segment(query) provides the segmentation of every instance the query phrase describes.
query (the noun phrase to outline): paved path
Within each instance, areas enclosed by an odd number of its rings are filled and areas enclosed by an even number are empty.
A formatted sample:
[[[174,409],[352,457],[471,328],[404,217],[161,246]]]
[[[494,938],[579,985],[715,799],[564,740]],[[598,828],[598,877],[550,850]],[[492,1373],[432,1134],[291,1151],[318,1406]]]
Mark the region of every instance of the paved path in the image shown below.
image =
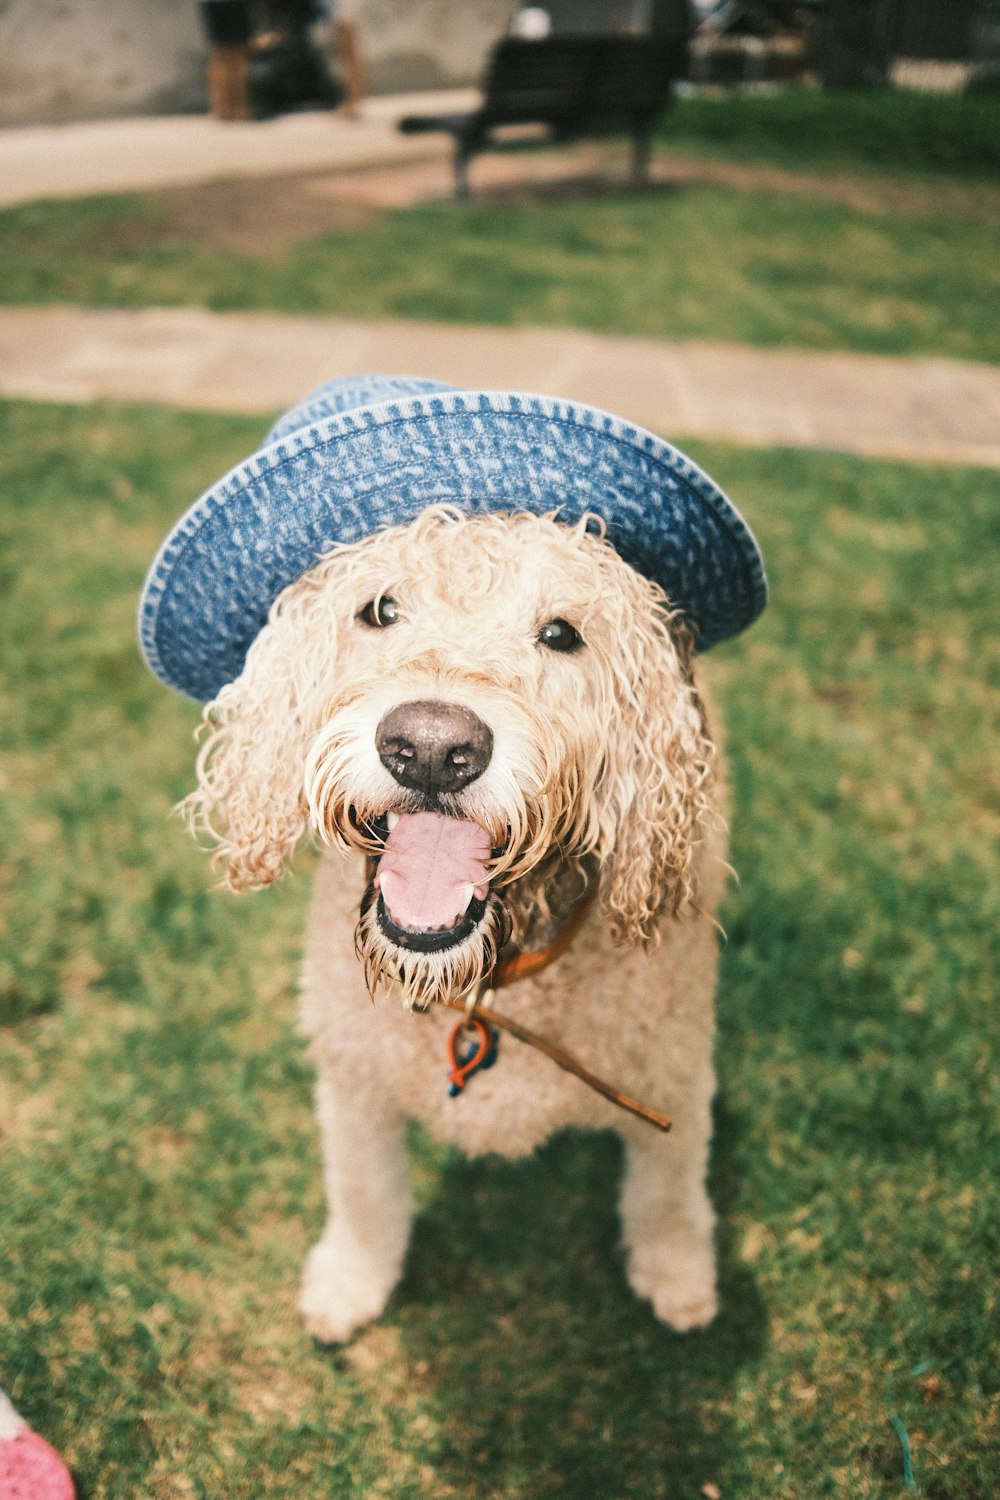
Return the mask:
[[[475,90],[457,90],[440,93],[384,97],[366,101],[361,119],[349,122],[338,113],[308,111],[261,122],[222,122],[203,115],[127,118],[58,125],[0,128],[0,206],[44,198],[167,187],[226,178],[342,170],[450,158],[450,140],[442,135],[404,137],[395,129],[395,122],[405,114],[469,108],[479,96]]]
[[[185,408],[230,410],[270,415],[332,376],[369,371],[422,374],[473,388],[513,388],[560,395],[604,406],[667,435],[719,437],[752,444],[789,444],[932,462],[974,463],[1000,467],[1000,368],[939,359],[894,359],[596,335],[574,330],[492,328],[207,312],[195,309],[110,310],[0,307],[0,395],[83,403],[99,399],[159,401]]]

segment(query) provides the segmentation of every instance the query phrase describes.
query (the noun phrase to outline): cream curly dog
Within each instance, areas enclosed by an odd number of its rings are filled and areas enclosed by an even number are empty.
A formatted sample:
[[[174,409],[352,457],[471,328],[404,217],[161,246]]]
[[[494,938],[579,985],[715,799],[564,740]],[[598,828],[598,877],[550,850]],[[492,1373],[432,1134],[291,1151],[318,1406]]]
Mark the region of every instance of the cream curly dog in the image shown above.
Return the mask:
[[[316,1064],[330,1221],[307,1264],[300,1305],[313,1335],[339,1341],[379,1314],[401,1273],[412,1219],[403,1129],[409,1116],[468,1152],[521,1156],[564,1125],[614,1126],[625,1136],[629,1166],[620,1204],[630,1283],[677,1330],[705,1325],[716,1309],[713,1218],[704,1183],[710,1129],[716,908],[724,855],[713,754],[687,637],[659,587],[636,574],[594,531],[527,514],[467,518],[448,508],[431,508],[415,522],[337,549],[280,596],[238,679],[211,704],[197,791],[187,804],[196,826],[214,836],[234,888],[265,884],[279,875],[297,840],[311,829],[331,848],[318,877],[309,932],[302,1008]],[[530,1048],[504,1037],[501,1062],[450,1099],[443,1082],[447,1017],[433,1003],[464,992],[492,963],[501,942],[536,947],[585,885],[593,866],[601,894],[570,949],[546,970],[505,990],[505,1008],[674,1118],[670,1136],[630,1119]],[[367,857],[379,856],[373,886],[359,921]],[[367,992],[382,985],[392,992],[373,1009]]]
[[[404,1137],[409,1118],[472,1154],[524,1155],[565,1125],[613,1127],[624,1137],[627,1161],[620,1211],[630,1284],[676,1330],[706,1325],[717,1309],[712,1212],[704,1187],[710,1128],[717,905],[726,867],[719,770],[693,654],[747,628],[767,602],[762,557],[744,520],[710,478],[664,440],[591,406],[521,393],[460,390],[412,377],[358,376],[330,381],[283,416],[260,449],[213,486],[175,525],[150,569],[139,610],[144,658],[163,681],[204,703],[207,731],[186,813],[237,891],[276,880],[304,836],[325,845],[309,925],[302,1012],[315,1057],[329,1219],[306,1264],[300,1307],[317,1338],[340,1342],[381,1312],[402,1271],[413,1216]],[[673,1117],[665,1135],[631,1105]]]

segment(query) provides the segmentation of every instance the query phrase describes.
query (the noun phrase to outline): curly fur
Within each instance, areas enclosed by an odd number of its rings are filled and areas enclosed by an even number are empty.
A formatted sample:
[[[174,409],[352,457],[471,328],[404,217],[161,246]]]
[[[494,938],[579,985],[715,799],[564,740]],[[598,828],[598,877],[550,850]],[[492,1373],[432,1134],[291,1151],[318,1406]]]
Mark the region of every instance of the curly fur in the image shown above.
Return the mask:
[[[510,881],[526,874],[554,847],[573,859],[593,852],[602,860],[602,898],[618,940],[654,939],[656,919],[665,907],[675,912],[692,898],[691,853],[702,817],[710,811],[713,749],[690,670],[691,640],[657,585],[637,575],[585,521],[571,529],[529,514],[469,519],[447,507],[433,507],[411,526],[387,529],[360,543],[336,549],[278,599],[239,676],[205,709],[209,733],[198,760],[199,788],[184,804],[193,828],[213,839],[229,885],[237,890],[269,884],[282,873],[295,845],[311,824],[324,840],[364,848],[349,808],[365,820],[397,793],[382,770],[356,756],[358,737],[368,729],[372,699],[388,702],[392,695],[351,674],[350,636],[359,634],[355,614],[367,601],[405,585],[417,599],[422,589],[441,602],[496,593],[493,571],[511,567],[511,532],[525,548],[548,553],[550,603],[532,598],[533,622],[571,614],[583,634],[595,669],[583,675],[543,657],[527,629],[517,647],[504,640],[488,660],[477,637],[436,643],[386,640],[379,672],[397,682],[404,670],[444,698],[463,693],[517,719],[517,775],[499,796],[483,801],[476,786],[463,799],[464,809],[510,849],[495,873]],[[555,680],[559,696],[545,693],[545,669]]]
[[[445,1118],[413,1085],[426,1066],[411,1015],[408,1034],[392,1021],[394,1057],[411,1059],[387,1101],[387,1072],[358,1059],[381,1049],[381,1025],[347,999],[362,987],[394,986],[418,1010],[464,991],[489,968],[502,941],[544,931],[549,912],[589,868],[598,869],[601,916],[588,918],[589,936],[540,980],[518,985],[517,1001],[564,1033],[586,1020],[580,1046],[599,1068],[603,1050],[627,1072],[615,1081],[660,1095],[666,1082],[692,1106],[665,1147],[633,1140],[623,1210],[633,1284],[678,1328],[704,1321],[714,1308],[710,1210],[702,1187],[711,1091],[712,914],[718,893],[722,855],[715,754],[692,665],[691,637],[661,591],[621,561],[593,517],[573,526],[523,513],[470,518],[440,505],[413,522],[332,551],[278,599],[239,676],[207,707],[196,789],[183,806],[192,827],[211,844],[232,889],[266,885],[281,875],[298,841],[309,832],[334,851],[377,853],[376,820],[416,804],[378,759],[374,732],[383,715],[398,703],[430,699],[467,707],[490,726],[495,746],[479,779],[442,799],[442,809],[481,824],[494,846],[486,915],[475,935],[440,954],[399,957],[361,900],[365,879],[331,858],[318,879],[303,1008],[318,1064],[331,1222],[308,1267],[302,1308],[319,1337],[340,1338],[379,1311],[401,1268],[409,1222],[398,1120],[413,1112],[472,1149],[502,1149],[491,1135],[491,1096],[513,1090],[505,1108],[522,1106],[523,1126],[505,1122],[509,1140],[526,1150],[567,1119],[614,1125],[603,1105],[581,1104],[578,1083],[535,1077],[535,1060],[511,1045],[496,1084],[484,1074]],[[631,1029],[641,1036],[653,1014],[673,1018],[675,1058],[657,1075],[642,1048],[607,1044],[623,982],[643,1007]],[[585,644],[576,652],[556,653],[539,644],[539,630],[554,617],[571,621]],[[398,605],[398,622],[376,630],[361,617],[367,603],[389,596]],[[670,1189],[659,1179],[679,1140],[683,1162]],[[385,1130],[360,1130],[356,1121],[377,1103]]]

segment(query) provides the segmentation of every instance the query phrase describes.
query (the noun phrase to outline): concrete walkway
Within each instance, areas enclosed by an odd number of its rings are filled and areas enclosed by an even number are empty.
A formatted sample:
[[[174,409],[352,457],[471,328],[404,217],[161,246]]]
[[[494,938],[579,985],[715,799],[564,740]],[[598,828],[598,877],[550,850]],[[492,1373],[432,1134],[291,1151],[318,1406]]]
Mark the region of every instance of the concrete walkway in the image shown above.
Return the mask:
[[[602,405],[670,437],[716,437],[752,444],[784,444],[927,462],[1000,465],[1000,368],[945,359],[886,358],[596,335],[569,329],[506,329],[154,309],[134,312],[76,308],[0,307],[0,395],[52,401],[134,400],[271,415],[332,376],[368,371],[421,374],[474,388],[508,388],[556,394]],[[450,185],[447,138],[399,136],[394,123],[403,113],[465,107],[476,94],[460,92],[368,100],[362,121],[352,123],[326,113],[291,115],[263,124],[228,124],[187,116],[0,131],[0,203],[249,176],[317,172],[365,201],[412,201],[412,195],[444,196]],[[525,160],[483,158],[483,170],[498,179],[524,170]],[[531,158],[543,176],[560,167],[554,152]]]
[[[475,89],[444,92],[385,97],[366,101],[360,119],[351,122],[338,113],[312,111],[290,114],[263,122],[222,122],[200,115],[126,118],[59,125],[0,128],[0,206],[35,200],[161,188],[230,178],[382,167],[407,162],[451,158],[450,141],[444,135],[402,136],[395,122],[406,114],[469,109],[479,97]]]
[[[272,415],[329,377],[362,372],[421,374],[472,388],[523,389],[593,402],[666,435],[717,437],[755,445],[782,444],[928,462],[981,464],[1000,468],[1000,368],[939,359],[894,359],[596,335],[573,330],[492,328],[205,312],[197,309],[108,310],[0,307],[0,395],[41,400],[85,402],[101,399],[162,402],[185,408],[228,410]]]

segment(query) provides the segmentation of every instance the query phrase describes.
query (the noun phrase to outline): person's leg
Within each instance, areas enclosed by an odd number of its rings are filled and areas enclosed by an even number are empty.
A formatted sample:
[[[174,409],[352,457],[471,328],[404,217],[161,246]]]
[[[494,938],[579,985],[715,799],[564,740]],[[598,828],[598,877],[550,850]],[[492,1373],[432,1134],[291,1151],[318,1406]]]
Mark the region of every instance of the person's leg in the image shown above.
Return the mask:
[[[355,22],[346,19],[336,21],[335,32],[338,57],[342,68],[345,88],[345,97],[341,111],[351,118],[358,114],[361,102],[365,96],[367,79],[359,30]]]
[[[254,29],[254,14],[246,0],[204,0],[200,8],[204,31],[209,45],[208,76],[211,114],[216,118],[225,120],[249,118],[249,48]]]
[[[212,114],[216,118],[224,120],[240,120],[249,118],[248,82],[249,78],[249,55],[246,45],[213,47],[209,61],[209,82]]]

